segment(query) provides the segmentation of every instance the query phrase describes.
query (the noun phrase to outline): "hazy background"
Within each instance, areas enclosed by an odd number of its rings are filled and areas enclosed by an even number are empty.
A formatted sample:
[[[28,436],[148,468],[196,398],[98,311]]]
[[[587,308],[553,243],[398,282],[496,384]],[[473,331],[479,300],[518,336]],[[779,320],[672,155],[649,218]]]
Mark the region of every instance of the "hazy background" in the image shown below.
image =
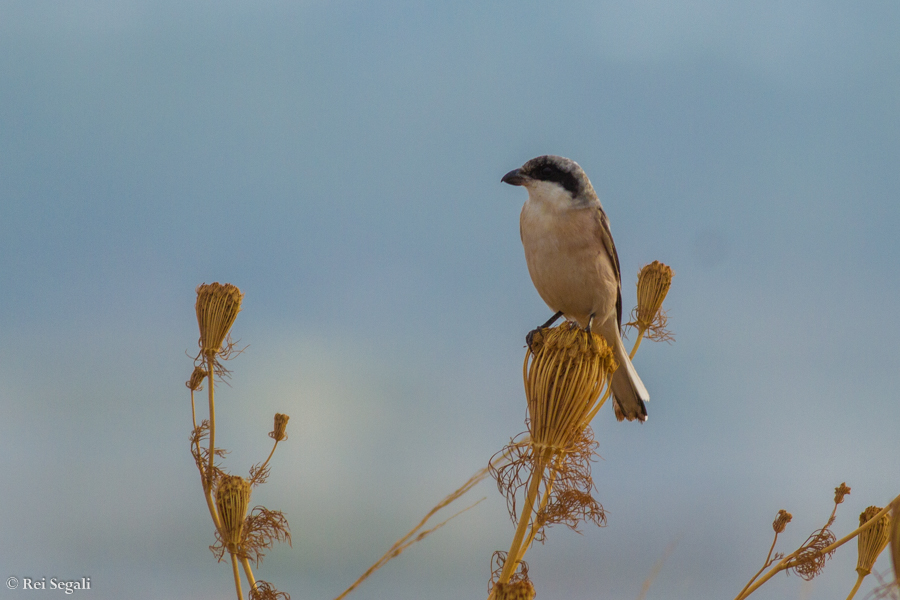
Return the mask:
[[[340,593],[436,503],[526,427],[521,372],[524,334],[550,315],[530,283],[518,235],[518,216],[526,191],[500,184],[501,175],[535,156],[552,152],[576,159],[588,172],[609,214],[623,269],[624,305],[632,308],[637,269],[659,259],[677,272],[667,305],[676,344],[643,344],[635,363],[652,395],[648,424],[618,423],[607,408],[594,421],[601,456],[592,472],[610,524],[580,536],[557,526],[527,557],[540,599],[635,599],[654,565],[677,540],[647,597],[653,599],[733,598],[766,557],[778,509],[795,514],[778,548],[790,552],[828,518],[834,487],[845,481],[854,489],[838,512],[837,535],[855,529],[860,511],[900,494],[898,463],[900,147],[900,9],[898,3],[776,2],[239,2],[0,1],[0,501],[1,576],[92,578],[91,598],[234,598],[229,564],[217,564],[208,550],[213,530],[189,450],[190,412],[186,381],[196,352],[195,287],[202,282],[231,282],[247,294],[233,334],[250,348],[230,364],[234,380],[217,395],[218,442],[232,451],[225,465],[239,475],[268,454],[274,412],[290,414],[289,439],[274,455],[271,480],[251,500],[287,513],[295,542],[272,550],[256,573],[299,600],[329,600]],[[488,499],[391,563],[350,597],[360,599],[485,598],[493,550],[507,550],[514,530],[494,484],[487,481],[469,495]],[[856,543],[844,548],[812,584],[779,575],[757,597],[844,599],[855,579]]]

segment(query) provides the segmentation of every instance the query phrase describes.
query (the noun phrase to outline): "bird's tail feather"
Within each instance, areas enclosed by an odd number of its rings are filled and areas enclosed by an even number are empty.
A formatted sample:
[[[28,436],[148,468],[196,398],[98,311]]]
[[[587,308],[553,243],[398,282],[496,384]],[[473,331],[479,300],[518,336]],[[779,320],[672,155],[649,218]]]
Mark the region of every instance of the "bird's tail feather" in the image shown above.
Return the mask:
[[[614,409],[617,420],[621,421],[626,419],[630,421],[637,419],[641,421],[646,421],[648,417],[645,402],[649,400],[649,393],[637,373],[630,359],[620,338],[615,348],[616,360],[620,364],[612,378],[612,392]]]

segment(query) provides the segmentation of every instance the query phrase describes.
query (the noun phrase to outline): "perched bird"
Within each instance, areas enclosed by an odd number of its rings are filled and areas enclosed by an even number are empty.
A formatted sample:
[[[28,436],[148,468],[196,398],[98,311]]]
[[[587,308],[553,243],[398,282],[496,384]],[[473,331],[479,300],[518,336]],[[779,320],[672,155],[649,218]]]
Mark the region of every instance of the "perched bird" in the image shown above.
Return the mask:
[[[535,158],[503,176],[502,182],[527,188],[528,195],[520,216],[520,232],[530,276],[540,296],[555,314],[543,327],[551,326],[561,315],[587,330],[599,333],[613,349],[618,366],[612,380],[612,393],[617,420],[647,420],[646,402],[649,394],[633,366],[621,338],[622,312],[620,267],[607,216],[590,181],[580,166],[571,159],[549,155]]]

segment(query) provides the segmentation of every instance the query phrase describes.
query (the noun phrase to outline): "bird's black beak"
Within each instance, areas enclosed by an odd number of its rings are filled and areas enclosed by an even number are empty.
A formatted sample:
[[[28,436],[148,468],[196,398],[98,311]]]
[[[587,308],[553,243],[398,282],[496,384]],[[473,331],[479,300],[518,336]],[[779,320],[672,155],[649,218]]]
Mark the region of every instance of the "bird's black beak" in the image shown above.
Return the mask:
[[[502,177],[501,182],[517,186],[521,186],[525,184],[527,177],[521,174],[520,169],[514,169],[506,174]]]

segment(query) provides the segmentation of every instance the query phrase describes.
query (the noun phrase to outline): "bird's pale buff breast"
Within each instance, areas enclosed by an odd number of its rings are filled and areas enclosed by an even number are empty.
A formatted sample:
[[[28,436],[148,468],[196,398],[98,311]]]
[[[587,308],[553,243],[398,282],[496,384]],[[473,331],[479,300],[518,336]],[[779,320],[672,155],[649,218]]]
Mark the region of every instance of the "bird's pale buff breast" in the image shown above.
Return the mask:
[[[522,240],[529,272],[537,291],[552,311],[562,311],[567,318],[575,320],[584,328],[591,314],[605,321],[610,315],[614,316],[617,286],[613,265],[606,253],[598,251],[599,222],[596,207],[576,208],[542,198],[530,198],[523,208],[520,219]]]

